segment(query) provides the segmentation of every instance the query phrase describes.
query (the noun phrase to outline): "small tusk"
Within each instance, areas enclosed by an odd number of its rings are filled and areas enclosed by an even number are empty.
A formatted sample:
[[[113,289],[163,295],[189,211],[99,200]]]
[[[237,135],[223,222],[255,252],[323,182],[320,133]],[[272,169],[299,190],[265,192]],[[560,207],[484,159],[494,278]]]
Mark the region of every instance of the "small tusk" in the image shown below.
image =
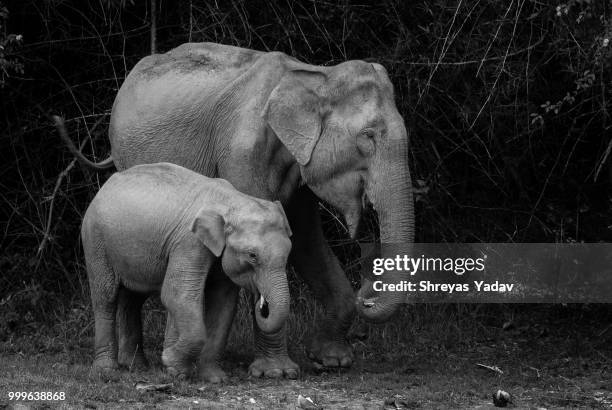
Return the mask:
[[[263,294],[262,296],[261,294],[259,302],[259,306],[260,310],[263,308],[265,301]]]
[[[374,299],[364,299],[363,302],[363,306],[368,307],[373,307],[375,304]]]

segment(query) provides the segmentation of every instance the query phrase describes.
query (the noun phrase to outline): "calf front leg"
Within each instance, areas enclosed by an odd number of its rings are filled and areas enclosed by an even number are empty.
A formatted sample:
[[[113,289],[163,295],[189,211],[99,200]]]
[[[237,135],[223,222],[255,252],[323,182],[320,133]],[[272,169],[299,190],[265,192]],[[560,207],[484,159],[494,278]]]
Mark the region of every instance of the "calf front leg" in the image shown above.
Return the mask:
[[[203,257],[196,257],[189,252],[171,255],[161,293],[161,299],[169,314],[169,326],[176,328],[176,340],[171,343],[166,341],[162,355],[162,361],[170,374],[180,377],[189,377],[195,358],[199,355],[206,340],[206,333],[203,308],[204,298],[204,285],[206,281],[206,275],[210,266],[209,258]]]
[[[198,367],[199,379],[211,383],[218,383],[227,381],[227,376],[220,366],[220,359],[225,348],[238,303],[239,288],[222,272],[221,267],[211,270],[206,282],[204,314],[207,337],[206,342],[201,352]],[[178,339],[178,333],[172,315],[168,313],[167,318],[164,342],[164,350],[174,345]]]
[[[200,355],[198,371],[200,379],[212,383],[217,383],[227,381],[227,376],[220,366],[220,358],[225,348],[238,303],[239,287],[232,282],[218,265],[210,274],[206,282],[205,297],[205,321],[207,333],[207,339]]]

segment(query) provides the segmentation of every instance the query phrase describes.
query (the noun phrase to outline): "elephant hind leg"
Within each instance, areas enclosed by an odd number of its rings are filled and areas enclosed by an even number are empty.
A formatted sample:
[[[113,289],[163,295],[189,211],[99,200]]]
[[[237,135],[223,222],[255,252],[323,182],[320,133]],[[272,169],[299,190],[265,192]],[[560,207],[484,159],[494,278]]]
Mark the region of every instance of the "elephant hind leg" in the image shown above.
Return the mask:
[[[117,343],[115,331],[115,320],[117,296],[119,289],[119,282],[112,269],[108,263],[102,247],[89,247],[85,246],[85,252],[86,262],[90,285],[95,325],[95,358],[93,364],[94,369],[106,370],[118,368],[117,355]]]
[[[144,354],[143,345],[143,333],[141,311],[142,306],[146,300],[148,295],[131,291],[121,286],[118,294],[117,301],[117,312],[116,314],[118,338],[118,361],[120,365],[130,368],[146,368],[148,364]]]

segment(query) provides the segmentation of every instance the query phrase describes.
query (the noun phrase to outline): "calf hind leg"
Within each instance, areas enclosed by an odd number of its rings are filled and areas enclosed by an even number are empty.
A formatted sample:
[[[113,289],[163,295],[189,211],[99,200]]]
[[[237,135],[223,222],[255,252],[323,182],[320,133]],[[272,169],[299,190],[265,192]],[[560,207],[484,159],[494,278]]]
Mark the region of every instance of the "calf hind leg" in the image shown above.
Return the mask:
[[[93,368],[104,370],[118,368],[117,355],[117,344],[115,332],[115,324],[116,304],[119,287],[118,281],[112,270],[106,261],[105,255],[97,255],[91,253],[103,251],[99,250],[90,253],[85,248],[86,262],[89,278],[95,325],[95,358],[93,364]]]
[[[130,368],[144,368],[148,366],[144,353],[143,346],[143,335],[141,311],[142,306],[148,295],[131,291],[122,287],[119,291],[117,302],[117,312],[116,317],[117,321],[118,351],[118,361],[120,365]]]

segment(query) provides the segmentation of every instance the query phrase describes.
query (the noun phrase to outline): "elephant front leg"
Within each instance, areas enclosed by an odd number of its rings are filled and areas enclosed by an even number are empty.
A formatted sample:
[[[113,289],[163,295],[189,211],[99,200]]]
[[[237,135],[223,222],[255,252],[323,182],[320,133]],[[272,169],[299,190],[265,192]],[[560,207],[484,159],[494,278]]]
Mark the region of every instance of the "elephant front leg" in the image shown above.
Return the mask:
[[[239,289],[222,271],[218,270],[207,279],[205,291],[205,299],[204,314],[207,337],[199,359],[198,369],[199,379],[211,383],[227,382],[227,376],[220,365],[220,359],[226,345],[237,306],[238,301]],[[164,350],[171,348],[178,341],[178,332],[172,315],[168,312],[164,342]]]
[[[208,266],[202,263],[192,264],[186,258],[171,257],[161,292],[161,299],[168,312],[168,318],[164,348],[162,354],[162,361],[170,374],[181,378],[189,376],[195,359],[200,353],[206,341],[206,331],[204,321],[203,302],[204,284],[207,276],[201,273],[207,271]]]
[[[290,216],[293,232],[293,245],[291,257],[292,264],[297,272],[307,283],[316,297],[322,304],[326,314],[318,323],[318,327],[305,342],[309,358],[326,367],[350,367],[354,361],[354,357],[352,348],[346,339],[346,335],[355,315],[354,298],[354,292],[336,257],[333,253],[323,235],[316,197],[308,190],[302,190],[297,197],[290,208]]]
[[[200,380],[206,381],[210,383],[218,383],[227,381],[227,376],[220,366],[220,358],[225,348],[238,303],[239,288],[218,267],[210,273],[206,283],[205,294],[205,308],[204,306],[207,339],[200,355],[198,370]]]
[[[299,374],[299,366],[288,357],[287,348],[286,324],[276,333],[263,333],[257,326],[255,317],[255,313],[253,310],[253,323],[255,343],[255,358],[249,367],[249,374],[256,377],[262,377],[279,378],[284,376],[289,379],[296,379]],[[254,297],[251,297],[251,306],[255,305]]]
[[[168,310],[167,315],[164,340],[163,347],[164,350],[171,347],[175,344],[178,339],[178,333],[175,326],[173,317]]]
[[[131,291],[125,288],[121,288],[118,295],[117,304],[117,317],[118,355],[118,361],[120,365],[130,368],[146,368],[148,364],[144,354],[143,345],[143,334],[141,312],[141,308],[147,297],[147,295]]]
[[[171,331],[171,338],[175,338],[172,342],[168,343],[168,337],[164,343],[164,348],[162,354],[162,361],[171,375],[181,378],[188,377],[191,373],[193,361],[197,356],[205,343],[206,337],[206,332],[203,321],[201,303],[194,304],[193,301],[183,298],[170,300],[170,299],[162,297],[162,301],[169,311],[168,320],[168,326],[175,329]],[[177,317],[181,319],[171,319]]]

